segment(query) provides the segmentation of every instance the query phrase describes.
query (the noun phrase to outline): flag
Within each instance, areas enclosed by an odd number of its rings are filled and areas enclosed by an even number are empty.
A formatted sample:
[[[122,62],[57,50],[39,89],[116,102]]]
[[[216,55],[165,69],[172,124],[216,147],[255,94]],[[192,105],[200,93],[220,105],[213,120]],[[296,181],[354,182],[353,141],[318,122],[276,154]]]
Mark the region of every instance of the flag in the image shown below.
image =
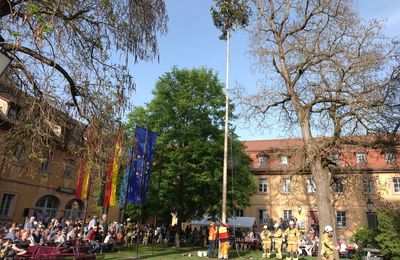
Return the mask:
[[[90,162],[86,162],[85,166],[84,167],[84,172],[83,183],[82,188],[81,199],[86,199],[88,195],[88,193],[90,182],[91,167]]]
[[[120,206],[124,206],[126,202],[127,192],[129,179],[133,158],[132,147],[129,147],[128,150],[128,162],[126,166],[120,190],[120,197],[119,204]]]
[[[141,128],[143,127],[136,126],[135,133],[137,144],[137,153],[131,167],[131,177],[129,182],[128,193],[128,203],[142,203],[146,201],[146,195],[152,162],[153,161],[157,134],[147,129]]]
[[[112,170],[111,189],[110,202],[110,206],[113,206],[117,204],[116,202],[117,200],[117,182],[120,165],[121,150],[121,146],[119,141],[118,143],[117,141],[115,149],[113,166]]]
[[[80,161],[80,162],[77,174],[78,176],[77,184],[77,188],[76,195],[75,194],[76,199],[81,199],[82,195],[82,190],[84,181],[85,165],[86,161],[85,158],[82,158]]]
[[[112,153],[110,158],[108,167],[106,173],[105,185],[104,190],[103,202],[103,206],[110,206],[110,202],[112,181],[113,165],[114,162],[115,148]]]

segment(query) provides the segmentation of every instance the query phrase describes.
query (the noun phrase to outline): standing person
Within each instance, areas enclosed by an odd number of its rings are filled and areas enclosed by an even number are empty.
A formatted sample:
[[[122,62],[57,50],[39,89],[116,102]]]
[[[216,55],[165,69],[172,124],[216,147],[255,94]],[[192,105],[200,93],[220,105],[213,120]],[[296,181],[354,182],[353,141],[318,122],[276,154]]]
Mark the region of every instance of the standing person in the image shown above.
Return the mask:
[[[295,227],[295,223],[292,219],[290,222],[289,220],[289,228],[285,231],[285,235],[287,243],[287,252],[286,259],[289,260],[293,258],[293,260],[297,260],[298,258],[298,246],[300,238],[300,234],[298,229]]]
[[[270,230],[268,230],[268,226],[266,225],[264,225],[264,230],[261,232],[260,237],[261,235],[262,245],[263,251],[262,258],[270,258],[271,246],[271,237],[272,235]]]
[[[337,247],[335,247],[332,238],[332,233],[333,229],[332,227],[328,225],[329,226],[325,226],[324,231],[321,238],[320,242],[321,248],[321,259],[326,260],[333,260],[334,258],[333,259],[334,250],[339,248]]]
[[[209,226],[208,238],[209,248],[207,254],[208,257],[210,258],[214,257],[214,250],[216,246],[217,233],[218,233],[217,227],[215,225],[215,221],[213,220],[211,220]]]
[[[275,224],[274,225],[274,232],[272,236],[273,238],[274,245],[274,249],[276,253],[276,258],[278,259],[282,259],[282,250],[281,252],[282,244],[282,236],[283,234],[282,229],[281,229],[279,224],[277,223]]]
[[[229,257],[229,232],[228,234],[229,225],[225,223],[221,222],[220,221],[220,225],[218,229],[218,232],[220,244],[220,251],[218,257],[221,259],[228,259]]]

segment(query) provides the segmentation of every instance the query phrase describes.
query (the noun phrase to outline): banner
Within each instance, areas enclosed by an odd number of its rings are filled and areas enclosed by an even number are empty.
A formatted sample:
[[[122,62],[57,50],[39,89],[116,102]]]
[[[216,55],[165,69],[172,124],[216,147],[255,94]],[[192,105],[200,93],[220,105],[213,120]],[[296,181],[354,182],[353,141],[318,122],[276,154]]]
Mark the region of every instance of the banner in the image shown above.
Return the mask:
[[[103,202],[103,206],[110,206],[111,191],[112,185],[112,177],[115,152],[115,148],[112,153],[110,158],[108,167],[106,173],[105,186],[104,191]]]
[[[85,158],[82,158],[80,161],[80,162],[77,174],[78,178],[77,183],[77,187],[76,196],[75,194],[76,199],[81,199],[82,195],[82,191],[84,180],[85,169],[85,165],[86,161]]]
[[[121,185],[120,192],[120,197],[119,204],[120,206],[124,206],[126,202],[127,192],[129,179],[131,168],[131,166],[133,162],[133,156],[132,149],[130,146],[128,149],[128,158],[129,158],[127,163]]]
[[[114,159],[112,171],[111,189],[110,202],[110,206],[113,206],[117,204],[116,202],[117,200],[117,181],[119,172],[120,164],[121,150],[121,146],[119,142],[117,142],[115,149]]]
[[[153,161],[157,134],[147,129],[141,128],[143,127],[136,126],[135,133],[137,144],[137,153],[131,167],[131,177],[129,181],[128,194],[128,203],[144,203],[146,200],[146,195],[152,162]]]
[[[81,199],[85,199],[87,198],[89,189],[90,181],[91,167],[90,162],[87,162],[85,165],[83,183],[82,188]]]

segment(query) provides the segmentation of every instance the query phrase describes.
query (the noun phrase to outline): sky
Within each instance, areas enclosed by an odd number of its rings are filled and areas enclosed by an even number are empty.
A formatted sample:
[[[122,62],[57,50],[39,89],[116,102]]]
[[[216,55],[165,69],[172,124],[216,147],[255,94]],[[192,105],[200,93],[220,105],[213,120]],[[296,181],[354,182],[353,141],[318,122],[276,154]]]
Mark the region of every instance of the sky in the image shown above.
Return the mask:
[[[213,4],[213,0],[165,0],[169,17],[167,34],[159,38],[159,61],[141,61],[135,64],[130,64],[129,68],[133,75],[136,85],[136,91],[131,97],[133,105],[142,106],[151,101],[152,97],[151,91],[159,77],[171,70],[173,66],[189,69],[203,67],[210,68],[217,72],[221,81],[225,83],[226,42],[218,39],[220,32],[214,27],[210,13],[210,8]],[[249,45],[248,35],[243,30],[232,34],[230,49],[230,86],[233,87],[238,84],[244,86],[250,93],[254,93],[262,76],[255,74],[252,59],[248,53]],[[385,20],[386,27],[384,31],[386,35],[396,37],[400,35],[398,28],[400,28],[400,0],[357,0],[356,6],[361,18],[367,20],[375,18]],[[286,132],[273,128],[267,130],[255,127],[256,121],[249,124],[243,124],[240,120],[233,123],[240,140],[252,140],[285,138],[289,137]]]

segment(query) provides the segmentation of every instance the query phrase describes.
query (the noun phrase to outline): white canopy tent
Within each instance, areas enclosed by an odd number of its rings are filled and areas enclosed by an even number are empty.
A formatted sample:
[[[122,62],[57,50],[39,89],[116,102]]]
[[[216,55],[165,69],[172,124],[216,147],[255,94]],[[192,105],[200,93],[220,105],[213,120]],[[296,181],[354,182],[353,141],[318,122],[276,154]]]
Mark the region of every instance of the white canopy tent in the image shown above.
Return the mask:
[[[252,228],[257,226],[256,223],[255,218],[253,217],[231,217],[227,219],[227,221],[229,226],[239,228]],[[203,217],[202,219],[198,220],[192,220],[190,224],[192,225],[203,226],[208,226],[210,222],[211,217]]]

